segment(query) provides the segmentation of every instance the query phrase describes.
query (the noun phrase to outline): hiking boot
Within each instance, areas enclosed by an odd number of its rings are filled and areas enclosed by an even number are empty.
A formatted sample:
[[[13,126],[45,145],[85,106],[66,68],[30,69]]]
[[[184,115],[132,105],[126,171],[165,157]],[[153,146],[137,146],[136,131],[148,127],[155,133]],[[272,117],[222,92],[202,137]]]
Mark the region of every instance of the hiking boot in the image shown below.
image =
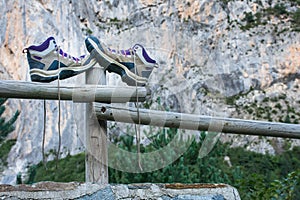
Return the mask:
[[[86,38],[85,42],[87,49],[90,53],[95,52],[95,57],[97,61],[103,68],[109,72],[113,72],[119,74],[124,82],[128,85],[133,86],[137,85],[140,86],[144,86],[147,82],[150,75],[153,69],[158,66],[157,62],[150,57],[143,46],[138,44],[134,45],[132,48],[125,50],[117,50],[111,49],[100,43],[100,41],[96,37],[90,36]]]
[[[35,82],[49,82],[53,81],[57,79],[65,79],[79,74],[85,71],[90,68],[95,64],[96,64],[96,60],[89,56],[82,56],[78,58],[69,55],[59,48],[56,43],[54,37],[50,37],[40,45],[37,46],[33,45],[23,50],[24,53],[27,53],[27,59],[29,64],[31,80]]]

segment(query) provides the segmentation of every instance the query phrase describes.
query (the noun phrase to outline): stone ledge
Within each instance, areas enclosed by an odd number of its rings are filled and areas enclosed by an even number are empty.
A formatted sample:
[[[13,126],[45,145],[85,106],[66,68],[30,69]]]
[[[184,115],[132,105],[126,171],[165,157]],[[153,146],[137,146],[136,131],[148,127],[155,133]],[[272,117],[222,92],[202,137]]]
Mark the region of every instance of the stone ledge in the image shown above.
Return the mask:
[[[172,200],[182,200],[186,199],[193,200],[241,200],[238,191],[232,186],[224,184],[154,184],[150,183],[140,184],[119,184],[101,185],[89,183],[66,183],[46,182],[42,182],[32,185],[19,185],[15,186],[7,185],[0,185],[0,199],[10,199],[14,200],[25,199],[66,199],[89,200],[95,199],[112,200],[149,199]]]

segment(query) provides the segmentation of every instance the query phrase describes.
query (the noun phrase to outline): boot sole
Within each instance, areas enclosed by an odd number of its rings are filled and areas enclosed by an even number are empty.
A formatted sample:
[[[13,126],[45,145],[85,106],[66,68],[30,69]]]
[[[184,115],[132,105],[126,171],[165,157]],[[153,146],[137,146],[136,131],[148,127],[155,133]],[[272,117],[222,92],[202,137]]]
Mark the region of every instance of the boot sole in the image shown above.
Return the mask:
[[[144,85],[147,83],[147,79],[139,76],[133,73],[125,66],[116,61],[108,56],[102,51],[98,48],[98,46],[92,39],[88,38],[87,37],[88,42],[93,46],[94,50],[98,53],[97,60],[101,62],[98,63],[103,67],[104,67],[104,70],[107,70],[111,64],[115,64],[114,65],[119,67],[124,73],[125,74],[121,74],[116,72],[117,74],[121,75],[122,81],[123,81],[129,85],[133,86],[136,85],[136,81],[138,85]],[[114,72],[113,70],[109,70],[109,72]]]
[[[97,63],[96,60],[92,59],[89,64],[78,67],[79,66],[73,67],[66,67],[55,70],[48,71],[40,69],[34,68],[36,69],[31,69],[30,72],[31,80],[35,82],[50,82],[55,80],[59,78],[58,77],[62,80],[79,74],[89,69],[95,65]]]

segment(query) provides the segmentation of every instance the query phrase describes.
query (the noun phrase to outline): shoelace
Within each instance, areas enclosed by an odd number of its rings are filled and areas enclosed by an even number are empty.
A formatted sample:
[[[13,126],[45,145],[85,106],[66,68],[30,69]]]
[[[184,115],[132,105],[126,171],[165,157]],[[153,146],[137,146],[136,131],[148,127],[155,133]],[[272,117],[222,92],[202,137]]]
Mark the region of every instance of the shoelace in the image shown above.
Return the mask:
[[[60,151],[61,147],[61,125],[61,107],[60,82],[60,67],[61,69],[60,62],[60,58],[59,54],[57,54],[59,74],[58,72],[58,110],[58,128],[59,142],[58,149],[56,155],[56,169],[58,168],[58,164]],[[45,153],[45,147],[46,129],[46,119],[47,113],[46,104],[46,100],[44,100],[44,108],[43,112],[44,116],[43,133],[42,150],[43,164],[47,171],[47,167],[46,163],[47,161]],[[57,47],[57,52],[62,52],[61,56],[62,55],[66,55],[68,54],[64,54],[63,51],[60,51],[60,47],[55,46]]]
[[[137,145],[137,151],[138,167],[139,167],[142,172],[143,170],[142,165],[141,165],[140,146],[140,135],[141,129],[140,125],[141,123],[139,107],[138,87],[138,84],[136,79],[135,79],[136,97],[135,108],[136,106],[137,110],[138,124],[135,124],[136,141]],[[132,56],[133,56],[134,61],[135,75],[139,75],[138,74],[136,66],[136,54],[135,54],[133,49],[132,48],[125,50],[117,50],[109,48],[107,49],[112,53],[123,56],[123,57]]]
[[[85,56],[83,55],[78,58],[74,57],[67,53],[63,51],[60,47],[55,44],[56,51],[58,55],[62,55],[60,56],[65,59],[72,60],[77,63],[81,61]]]
[[[58,76],[58,83],[57,81],[58,85],[57,84],[58,88],[58,132],[59,140],[59,144],[56,156],[56,169],[58,168],[58,164],[60,151],[61,147],[61,105],[60,88],[60,60],[58,55],[58,67],[59,71]],[[60,47],[57,48],[60,50]]]
[[[121,55],[127,57],[125,56],[130,56],[134,55],[134,52],[131,48],[126,50],[117,50],[109,48],[107,48],[110,52],[116,54]]]
[[[46,105],[46,101],[44,98],[43,104],[44,108],[43,112],[44,116],[43,123],[44,121],[43,128],[43,135],[42,146],[42,150],[43,164],[46,170],[47,170],[46,160],[45,151],[45,144],[46,128],[46,116],[47,112]]]
[[[140,117],[139,104],[138,91],[138,87],[137,80],[135,80],[136,94],[136,99],[135,106],[137,109],[138,124],[135,124],[136,139],[137,147],[138,164],[139,167],[142,172],[143,170],[142,165],[141,165],[140,148],[140,127],[141,121]],[[136,76],[137,75],[137,71],[135,59],[135,53],[133,57],[134,58],[135,72]]]

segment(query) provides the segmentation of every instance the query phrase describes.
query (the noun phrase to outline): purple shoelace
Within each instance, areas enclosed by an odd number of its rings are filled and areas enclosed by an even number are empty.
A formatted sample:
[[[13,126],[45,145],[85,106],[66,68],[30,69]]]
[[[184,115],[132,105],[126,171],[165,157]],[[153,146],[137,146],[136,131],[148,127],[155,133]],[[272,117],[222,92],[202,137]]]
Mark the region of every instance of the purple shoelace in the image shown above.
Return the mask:
[[[59,54],[65,58],[73,59],[74,62],[78,62],[84,58],[86,56],[84,55],[80,56],[80,58],[77,58],[70,55],[66,53],[61,49],[59,49]],[[56,49],[57,52],[58,50],[58,49],[57,45],[55,45]]]
[[[136,46],[139,46],[142,50],[142,54],[144,58],[148,63],[155,64],[156,62],[156,61],[152,59],[146,51],[144,47],[143,46],[139,44],[135,44],[131,49],[123,50],[117,50],[109,48],[108,49],[111,53],[120,54],[124,56],[127,56],[134,55],[135,51],[136,50],[134,50]]]

